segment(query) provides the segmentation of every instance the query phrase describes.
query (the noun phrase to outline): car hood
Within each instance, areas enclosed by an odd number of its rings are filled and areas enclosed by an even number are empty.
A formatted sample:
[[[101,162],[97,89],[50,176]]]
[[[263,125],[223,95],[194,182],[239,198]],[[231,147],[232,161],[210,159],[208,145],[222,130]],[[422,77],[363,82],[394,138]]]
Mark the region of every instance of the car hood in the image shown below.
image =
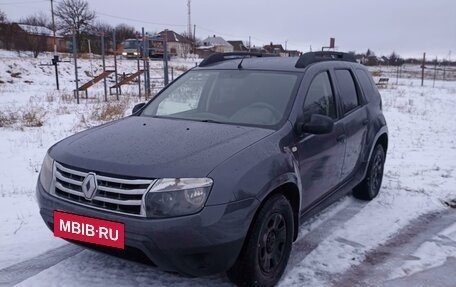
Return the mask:
[[[243,149],[272,133],[272,130],[260,128],[170,119],[132,116],[124,119],[81,132],[63,140],[52,147],[49,152],[56,161],[73,167],[107,174],[149,178],[172,177],[200,177],[205,176],[219,164]]]

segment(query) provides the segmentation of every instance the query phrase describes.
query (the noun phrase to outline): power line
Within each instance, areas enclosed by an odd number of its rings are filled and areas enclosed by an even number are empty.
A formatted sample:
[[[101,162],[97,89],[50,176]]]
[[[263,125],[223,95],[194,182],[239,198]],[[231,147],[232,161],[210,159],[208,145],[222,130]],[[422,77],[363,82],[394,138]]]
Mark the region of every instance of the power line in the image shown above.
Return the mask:
[[[154,22],[143,20],[126,17],[114,15],[106,13],[101,12],[94,10],[98,16],[99,15],[120,20],[135,22],[136,23],[154,25],[169,27],[169,26],[174,27],[188,27],[188,24],[176,24],[168,23]],[[229,37],[243,39],[248,39],[249,37],[250,36],[243,36],[224,33],[219,33],[219,32],[212,29],[207,28],[203,26],[198,25],[198,29],[201,30],[218,35],[226,37]],[[253,39],[260,42],[264,43],[268,43],[269,42],[255,37],[251,37]],[[47,1],[35,1],[35,3],[38,2],[49,2]],[[58,3],[61,1],[55,1]]]
[[[97,15],[100,15],[112,18],[129,21],[146,24],[156,25],[165,26],[174,26],[185,27],[188,25],[184,24],[175,24],[165,23],[153,22],[135,19],[126,17],[118,16],[113,15],[105,13],[102,13],[98,11],[95,11]]]
[[[12,5],[27,4],[42,3],[47,2],[49,2],[45,0],[41,0],[39,1],[30,1],[14,2],[0,2],[0,5]]]

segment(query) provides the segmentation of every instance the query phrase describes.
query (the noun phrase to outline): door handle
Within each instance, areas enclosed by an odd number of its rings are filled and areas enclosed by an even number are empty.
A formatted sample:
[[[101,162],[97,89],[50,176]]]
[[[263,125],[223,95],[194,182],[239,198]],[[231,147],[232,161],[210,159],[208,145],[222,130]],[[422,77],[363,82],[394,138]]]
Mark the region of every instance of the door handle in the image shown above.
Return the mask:
[[[336,138],[337,142],[341,143],[345,142],[346,136],[347,135],[342,134],[344,135],[340,135]]]
[[[369,120],[368,119],[364,119],[362,122],[363,125],[367,125],[369,122]]]

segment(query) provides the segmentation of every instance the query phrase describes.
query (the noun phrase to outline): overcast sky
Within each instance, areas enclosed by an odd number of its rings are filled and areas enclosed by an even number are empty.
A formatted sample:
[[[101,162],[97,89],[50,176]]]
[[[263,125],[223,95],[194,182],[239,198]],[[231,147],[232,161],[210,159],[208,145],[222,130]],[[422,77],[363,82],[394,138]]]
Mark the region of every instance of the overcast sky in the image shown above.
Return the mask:
[[[377,55],[390,54],[393,50],[405,57],[420,57],[424,51],[431,57],[447,57],[452,50],[452,59],[456,59],[456,0],[386,0],[380,1],[358,0],[283,0],[279,1],[241,0],[222,1],[212,0],[192,0],[192,25],[196,24],[196,37],[203,38],[215,34],[223,37],[227,40],[239,40],[248,41],[248,37],[252,36],[252,44],[261,45],[271,42],[287,45],[288,49],[297,49],[302,51],[319,50],[323,46],[328,45],[330,37],[336,37],[336,45],[340,51],[351,51],[364,52],[370,47]],[[160,31],[165,28],[180,32],[187,31],[187,0],[169,0],[165,1],[147,0],[88,0],[91,9],[96,11],[99,19],[115,25],[122,22],[138,27],[144,26],[147,31]],[[41,11],[50,12],[50,0],[0,0],[0,10],[5,11],[9,19],[14,21],[20,18]]]

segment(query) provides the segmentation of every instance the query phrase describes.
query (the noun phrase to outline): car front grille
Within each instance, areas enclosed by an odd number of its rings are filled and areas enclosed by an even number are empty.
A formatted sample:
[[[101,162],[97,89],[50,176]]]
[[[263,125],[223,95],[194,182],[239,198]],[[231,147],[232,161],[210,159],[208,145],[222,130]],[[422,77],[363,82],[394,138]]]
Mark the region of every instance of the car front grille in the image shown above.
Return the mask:
[[[83,182],[89,173],[67,167],[59,163],[55,162],[54,169],[54,177],[53,186],[51,190],[55,196],[78,204],[113,212],[144,217],[145,213],[143,202],[143,198],[148,189],[156,180],[151,179],[130,179],[113,177],[97,174],[96,177],[98,186],[92,199],[86,199],[82,189]]]

